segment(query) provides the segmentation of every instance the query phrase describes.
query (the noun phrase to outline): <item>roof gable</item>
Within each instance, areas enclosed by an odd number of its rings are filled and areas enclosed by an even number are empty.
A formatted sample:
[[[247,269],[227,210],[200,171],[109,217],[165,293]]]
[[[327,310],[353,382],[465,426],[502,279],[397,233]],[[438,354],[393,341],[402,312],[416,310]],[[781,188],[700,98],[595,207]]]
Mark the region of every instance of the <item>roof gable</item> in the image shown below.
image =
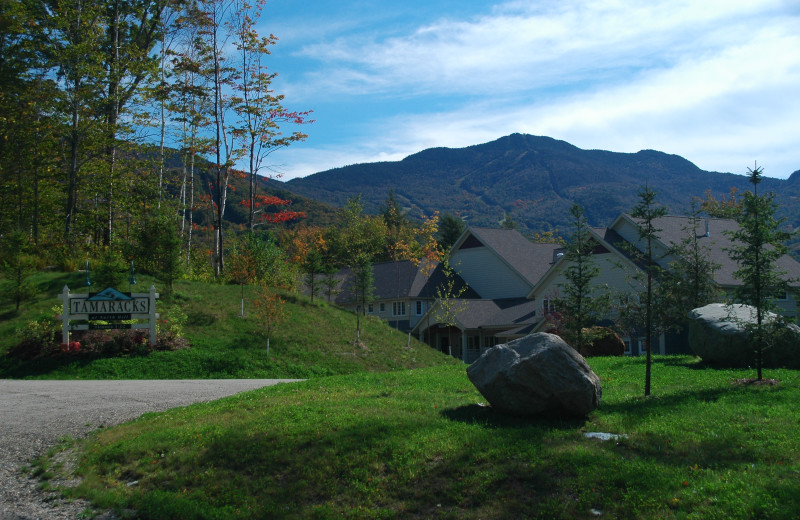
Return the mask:
[[[453,251],[483,246],[488,248],[509,267],[524,279],[532,286],[547,272],[554,260],[554,252],[563,246],[559,244],[547,243],[536,243],[529,240],[516,230],[469,227],[453,247]]]

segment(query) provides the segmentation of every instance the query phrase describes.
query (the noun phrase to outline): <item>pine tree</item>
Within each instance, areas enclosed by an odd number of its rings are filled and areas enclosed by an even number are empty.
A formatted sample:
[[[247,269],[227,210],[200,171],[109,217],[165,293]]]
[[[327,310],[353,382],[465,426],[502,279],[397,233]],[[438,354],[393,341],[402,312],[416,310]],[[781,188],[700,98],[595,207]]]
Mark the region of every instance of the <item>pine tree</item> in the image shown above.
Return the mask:
[[[728,234],[734,244],[728,251],[730,258],[737,262],[738,268],[733,275],[743,283],[737,290],[736,295],[739,301],[755,308],[755,323],[751,330],[755,343],[757,379],[762,380],[763,353],[771,326],[776,321],[769,318],[770,310],[774,308],[773,300],[776,294],[783,294],[787,288],[787,282],[784,277],[785,273],[777,267],[777,260],[787,252],[786,242],[792,235],[780,229],[785,219],[775,219],[777,206],[774,202],[774,193],[758,195],[758,185],[762,179],[763,169],[756,166],[753,170],[748,168],[749,180],[753,186],[753,191],[745,192],[741,212],[736,219],[740,229]]]
[[[693,309],[712,303],[721,296],[721,290],[714,280],[714,273],[721,265],[710,260],[709,251],[701,244],[700,224],[702,220],[697,202],[693,201],[688,224],[683,229],[686,235],[679,244],[673,244],[670,252],[675,258],[670,264],[660,282],[660,289],[664,296],[665,308],[661,311],[669,322],[679,327],[685,326],[687,314]]]
[[[666,214],[666,208],[656,206],[655,201],[656,193],[646,185],[638,193],[640,201],[633,209],[631,216],[637,220],[638,234],[644,248],[642,259],[645,265],[646,281],[645,301],[643,303],[645,314],[644,332],[645,336],[646,366],[644,395],[649,396],[651,392],[652,340],[654,333],[654,322],[653,318],[654,306],[654,282],[659,272],[659,267],[655,262],[653,245],[658,239],[658,233],[662,230],[655,226],[655,220]]]
[[[566,340],[575,347],[579,348],[591,342],[594,338],[588,328],[595,324],[608,311],[610,304],[606,290],[598,294],[598,289],[593,282],[599,273],[599,269],[593,261],[593,251],[597,244],[590,235],[583,207],[575,203],[570,210],[573,220],[573,233],[570,241],[566,247],[565,260],[570,262],[563,275],[568,282],[560,286],[565,296],[554,301],[565,330]]]

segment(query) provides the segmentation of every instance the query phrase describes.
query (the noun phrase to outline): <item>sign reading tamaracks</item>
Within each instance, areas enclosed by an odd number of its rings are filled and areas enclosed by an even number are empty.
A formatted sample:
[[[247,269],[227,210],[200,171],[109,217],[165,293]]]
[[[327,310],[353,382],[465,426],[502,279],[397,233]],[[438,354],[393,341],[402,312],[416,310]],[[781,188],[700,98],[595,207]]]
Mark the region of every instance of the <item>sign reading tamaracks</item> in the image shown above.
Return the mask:
[[[160,297],[152,285],[149,293],[125,293],[110,287],[98,293],[80,294],[70,294],[69,289],[66,285],[58,298],[62,300],[63,308],[61,316],[62,322],[62,340],[63,344],[69,344],[69,332],[77,330],[112,329],[149,329],[150,335],[149,342],[154,345],[157,341],[156,332],[156,325],[159,315],[155,312],[156,300]],[[121,323],[137,319],[138,323]],[[70,323],[77,321],[86,323]],[[106,323],[95,323],[99,321]]]

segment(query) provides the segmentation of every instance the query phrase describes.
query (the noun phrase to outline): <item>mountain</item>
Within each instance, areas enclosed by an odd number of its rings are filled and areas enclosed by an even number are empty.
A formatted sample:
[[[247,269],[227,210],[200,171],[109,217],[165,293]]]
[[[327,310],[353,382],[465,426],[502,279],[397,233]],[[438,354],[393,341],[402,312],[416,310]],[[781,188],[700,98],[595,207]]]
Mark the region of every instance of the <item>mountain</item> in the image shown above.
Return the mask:
[[[580,149],[566,142],[547,137],[513,134],[491,142],[459,149],[433,148],[412,155],[400,161],[359,164],[333,169],[286,182],[284,187],[294,193],[337,206],[343,206],[348,199],[361,193],[366,212],[377,213],[392,188],[398,201],[414,216],[448,212],[461,217],[470,225],[495,226],[508,214],[525,231],[568,230],[569,207],[575,202],[584,206],[590,223],[596,226],[607,225],[621,212],[630,210],[638,201],[637,191],[646,183],[657,193],[657,203],[666,205],[672,214],[686,213],[693,197],[704,197],[707,189],[716,197],[729,194],[731,187],[743,191],[751,188],[745,175],[704,171],[682,157],[651,150],[628,153]],[[776,192],[781,216],[786,216],[793,226],[800,225],[800,169],[787,180],[765,178],[758,190]]]

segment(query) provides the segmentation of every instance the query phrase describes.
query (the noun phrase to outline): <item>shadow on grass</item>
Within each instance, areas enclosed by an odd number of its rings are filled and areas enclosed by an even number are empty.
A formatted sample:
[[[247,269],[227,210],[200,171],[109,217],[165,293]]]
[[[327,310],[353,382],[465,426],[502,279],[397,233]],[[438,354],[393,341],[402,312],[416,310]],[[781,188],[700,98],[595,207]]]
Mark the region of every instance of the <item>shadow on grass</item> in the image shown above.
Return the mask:
[[[0,320],[10,320],[19,316],[20,315],[13,307],[11,310],[1,313],[0,314]]]
[[[47,295],[56,295],[61,293],[65,285],[70,288],[70,291],[74,293],[80,289],[85,287],[85,273],[73,272],[75,273],[68,273],[60,274],[56,277],[39,282],[37,285],[38,290]],[[61,303],[59,300],[55,300],[53,305]]]
[[[737,391],[734,387],[703,390],[687,390],[664,395],[654,394],[648,397],[640,397],[630,400],[601,405],[600,409],[605,413],[623,413],[627,415],[632,415],[645,417],[651,412],[656,410],[662,412],[685,406],[692,402],[716,402],[722,397]]]
[[[206,487],[220,487],[219,494],[237,501],[256,496],[262,517],[281,517],[291,509],[293,518],[316,518],[321,511],[327,512],[324,518],[342,517],[345,512],[357,506],[364,517],[395,517],[398,513],[411,518],[434,518],[449,510],[450,517],[458,517],[458,511],[470,511],[490,502],[495,516],[498,509],[510,508],[508,512],[494,518],[519,517],[514,508],[530,512],[535,504],[556,493],[558,482],[547,465],[533,468],[526,462],[501,456],[497,460],[485,458],[481,451],[464,444],[442,450],[432,445],[422,450],[412,439],[421,434],[436,439],[445,434],[436,432],[437,426],[394,418],[358,421],[340,428],[321,431],[315,428],[288,437],[268,431],[244,431],[231,428],[210,442],[196,462],[195,475],[210,473]],[[506,502],[496,499],[497,495],[508,495],[511,489],[526,489],[523,499]],[[530,437],[513,435],[513,444],[538,445],[538,436]],[[216,513],[210,500],[202,505],[209,518]],[[474,480],[477,471],[482,468],[489,472],[489,478]],[[529,432],[530,421],[516,420],[516,424]],[[236,485],[221,477],[235,476]],[[227,502],[226,507],[238,507],[239,503]],[[172,497],[180,498],[178,485]]]
[[[491,406],[472,404],[442,411],[442,415],[449,420],[470,424],[476,424],[491,428],[522,428],[531,427],[551,429],[569,430],[581,428],[586,422],[586,418],[551,415],[531,416],[515,416],[495,411]]]
[[[9,358],[0,362],[0,378],[20,379],[32,377],[35,378],[45,376],[55,371],[65,367],[71,366],[78,370],[83,369],[91,364],[96,358],[80,358],[64,356],[56,356],[52,357],[35,359],[27,362]]]

